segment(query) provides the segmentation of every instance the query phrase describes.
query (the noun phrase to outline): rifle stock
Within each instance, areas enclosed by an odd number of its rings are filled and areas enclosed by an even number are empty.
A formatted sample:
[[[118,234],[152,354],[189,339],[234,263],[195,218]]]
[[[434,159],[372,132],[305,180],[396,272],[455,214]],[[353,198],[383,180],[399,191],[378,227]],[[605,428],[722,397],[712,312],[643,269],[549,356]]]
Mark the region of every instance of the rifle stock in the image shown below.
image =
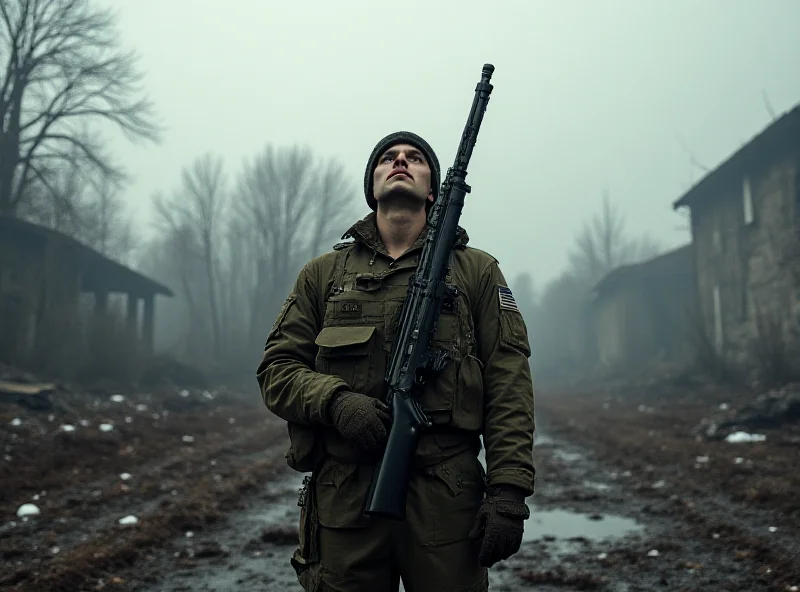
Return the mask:
[[[401,520],[405,518],[407,490],[412,461],[421,432],[431,426],[417,398],[423,384],[431,374],[444,368],[448,361],[444,352],[429,348],[447,289],[444,282],[448,262],[456,237],[465,196],[471,190],[465,181],[468,166],[492,89],[490,82],[495,66],[485,63],[478,83],[469,116],[461,138],[453,166],[449,168],[428,219],[429,228],[417,268],[409,280],[409,288],[400,315],[397,337],[393,344],[386,377],[388,389],[387,399],[392,413],[392,424],[383,458],[377,466],[366,501],[365,514],[383,516]]]

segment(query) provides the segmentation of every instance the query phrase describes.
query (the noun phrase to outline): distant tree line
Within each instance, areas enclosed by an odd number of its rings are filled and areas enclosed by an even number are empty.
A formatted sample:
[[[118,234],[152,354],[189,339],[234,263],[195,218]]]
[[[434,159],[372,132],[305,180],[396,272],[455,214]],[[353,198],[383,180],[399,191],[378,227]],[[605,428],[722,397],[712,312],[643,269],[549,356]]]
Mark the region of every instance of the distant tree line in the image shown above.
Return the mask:
[[[227,170],[220,155],[206,153],[187,163],[174,185],[153,196],[156,215],[154,236],[143,236],[121,194],[130,179],[123,165],[113,159],[106,145],[112,134],[121,134],[133,141],[160,142],[162,128],[142,88],[136,54],[121,47],[114,13],[89,0],[5,0],[0,7],[0,215],[16,215],[73,236],[111,258],[140,269],[170,286],[177,297],[160,301],[156,329],[158,346],[189,362],[219,372],[252,372],[268,328],[303,262],[328,249],[357,214],[356,192],[339,163],[325,160],[304,147],[267,145],[233,171]],[[590,365],[587,307],[591,286],[614,268],[656,255],[659,247],[648,239],[628,236],[622,215],[604,195],[601,212],[585,222],[570,251],[568,269],[546,285],[537,288],[530,274],[521,274],[511,282],[529,328],[533,350],[532,363],[538,374],[551,377],[568,376]]]
[[[155,196],[158,234],[145,248],[142,265],[149,274],[170,284],[178,297],[162,303],[158,338],[166,349],[218,373],[241,372],[254,373],[266,335],[281,304],[287,296],[301,267],[311,258],[329,250],[356,217],[356,192],[341,164],[316,157],[308,148],[268,146],[243,164],[235,179],[225,172],[222,159],[218,155],[203,154],[184,169],[177,188]]]

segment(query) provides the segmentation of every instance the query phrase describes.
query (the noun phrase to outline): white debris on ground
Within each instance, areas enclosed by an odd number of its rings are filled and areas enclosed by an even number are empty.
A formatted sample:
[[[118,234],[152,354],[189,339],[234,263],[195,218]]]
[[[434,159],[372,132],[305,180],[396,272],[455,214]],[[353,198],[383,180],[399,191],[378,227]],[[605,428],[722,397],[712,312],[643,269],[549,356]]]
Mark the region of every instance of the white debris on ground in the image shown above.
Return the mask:
[[[39,515],[41,512],[38,506],[34,504],[30,503],[26,503],[21,505],[18,509],[16,513],[17,517],[23,518],[31,516]]]
[[[137,524],[139,520],[138,519],[135,515],[130,515],[119,519],[118,523],[124,526]]]
[[[777,531],[777,527],[773,526],[770,526],[768,529],[770,533],[773,533]]]
[[[100,431],[103,432],[109,432],[113,430],[114,428],[113,424],[107,423],[103,423],[98,426]]]
[[[10,425],[16,427],[21,425],[23,423],[22,422],[20,418],[15,418],[11,420]]]
[[[120,479],[124,481],[129,480],[132,476],[131,474],[126,472],[119,475]]]
[[[182,441],[185,443],[193,443],[194,441],[194,437],[189,435],[185,435],[182,437]]]
[[[184,398],[189,397],[190,393],[188,390],[184,389],[179,392],[179,395]]]
[[[761,442],[766,440],[766,436],[759,434],[752,434],[742,431],[738,431],[730,434],[724,440],[729,443],[742,443]]]
[[[64,432],[73,432],[76,430],[75,426],[68,424],[64,424],[60,426],[60,430]]]
[[[659,555],[659,551],[655,549],[651,549],[647,554],[648,557],[658,557]]]

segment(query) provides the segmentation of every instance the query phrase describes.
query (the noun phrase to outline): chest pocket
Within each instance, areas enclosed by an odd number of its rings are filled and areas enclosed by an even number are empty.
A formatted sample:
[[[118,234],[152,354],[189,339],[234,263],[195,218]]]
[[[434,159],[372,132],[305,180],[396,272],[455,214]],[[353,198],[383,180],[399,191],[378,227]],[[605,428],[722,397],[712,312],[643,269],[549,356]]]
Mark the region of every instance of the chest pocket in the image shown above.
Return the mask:
[[[327,302],[323,326],[315,341],[318,348],[315,364],[317,373],[339,376],[346,382],[352,391],[373,396],[380,396],[383,363],[377,345],[381,342],[382,334],[383,304],[374,295],[355,291],[347,291],[331,297]]]
[[[371,367],[370,354],[375,328],[374,326],[329,326],[322,329],[315,341],[318,348],[318,354],[316,358],[316,368],[319,373],[338,376],[344,380],[353,391],[364,393],[366,389],[366,380]]]

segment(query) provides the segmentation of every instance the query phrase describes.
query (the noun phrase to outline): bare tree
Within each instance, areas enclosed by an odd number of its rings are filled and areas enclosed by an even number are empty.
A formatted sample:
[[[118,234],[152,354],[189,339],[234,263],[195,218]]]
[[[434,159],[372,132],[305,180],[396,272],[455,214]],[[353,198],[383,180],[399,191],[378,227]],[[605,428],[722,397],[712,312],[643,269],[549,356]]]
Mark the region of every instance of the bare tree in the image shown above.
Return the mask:
[[[48,176],[49,189],[36,181],[29,186],[27,199],[21,203],[16,213],[19,217],[55,230],[72,237],[91,247],[106,256],[126,264],[130,264],[132,253],[137,244],[133,225],[117,184],[100,171],[88,169],[79,162],[63,163],[50,170]]]
[[[81,228],[77,238],[104,255],[125,264],[131,264],[133,252],[138,242],[133,226],[118,188],[107,176],[101,174],[99,179],[95,178],[91,180],[85,200],[78,214]]]
[[[619,266],[640,261],[656,255],[661,250],[657,242],[646,236],[635,239],[626,237],[624,215],[612,205],[606,192],[603,197],[603,207],[601,212],[585,223],[577,237],[574,248],[568,255],[573,274],[590,284],[594,284],[611,271]]]
[[[196,159],[190,167],[184,168],[181,188],[167,199],[162,196],[154,196],[154,206],[169,234],[175,237],[182,237],[182,247],[186,252],[187,258],[191,257],[190,252],[196,249],[195,257],[200,261],[205,276],[204,281],[213,341],[213,354],[217,359],[223,347],[218,294],[218,277],[220,262],[217,254],[221,241],[228,196],[222,161],[220,157],[207,154]],[[186,298],[192,298],[188,275],[184,277],[184,286],[187,291]]]
[[[25,200],[20,203],[15,213],[20,217],[74,237],[80,233],[81,223],[79,217],[81,202],[85,198],[84,189],[87,183],[85,167],[78,161],[70,161],[48,166],[46,172],[46,184],[35,178],[27,187]]]
[[[342,167],[334,162],[316,168],[313,155],[309,149],[296,147],[278,149],[268,145],[252,162],[246,163],[237,193],[238,217],[250,226],[253,243],[250,248],[254,281],[250,289],[250,343],[258,342],[272,314],[284,297],[294,275],[309,256],[317,254],[322,245],[326,245],[345,230],[343,220],[351,215],[350,205],[355,194],[346,182]]]
[[[5,0],[0,3],[0,198],[0,213],[15,213],[20,204],[28,198],[32,183],[39,182],[39,190],[56,193],[51,174],[60,164],[87,165],[118,181],[124,177],[124,171],[104,152],[101,131],[103,124],[119,129],[130,139],[158,140],[160,130],[154,122],[150,102],[141,97],[135,53],[120,50],[113,13],[97,7],[87,0]]]
[[[177,297],[162,305],[170,319],[161,322],[157,338],[160,343],[179,350],[180,355],[196,364],[208,363],[212,354],[204,345],[213,341],[216,330],[223,348],[213,361],[216,372],[251,373],[264,338],[300,267],[312,257],[330,249],[351,222],[355,193],[347,182],[343,168],[333,161],[321,162],[308,150],[295,147],[279,148],[268,146],[253,159],[246,162],[228,199],[219,159],[207,156],[197,160],[184,174],[182,187],[168,197],[157,195],[152,199],[162,232],[146,251],[150,258],[142,264],[150,275],[176,287]]]
[[[334,161],[329,161],[318,168],[315,213],[311,227],[312,231],[309,238],[309,250],[307,258],[319,255],[332,237],[341,232],[342,226],[347,224],[352,213],[351,205],[354,195],[352,187],[347,181],[341,164]]]

